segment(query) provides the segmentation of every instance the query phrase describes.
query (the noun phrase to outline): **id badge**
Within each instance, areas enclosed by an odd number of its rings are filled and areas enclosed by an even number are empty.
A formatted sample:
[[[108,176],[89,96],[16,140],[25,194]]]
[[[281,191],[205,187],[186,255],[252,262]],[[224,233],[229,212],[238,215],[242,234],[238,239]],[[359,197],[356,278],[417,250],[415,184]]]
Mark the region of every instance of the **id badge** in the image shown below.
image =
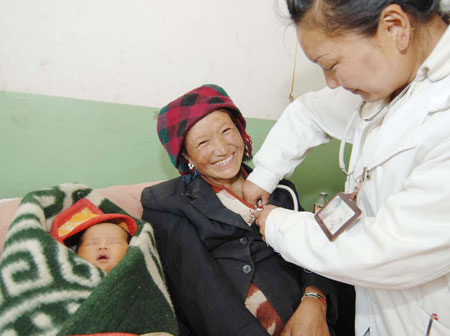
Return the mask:
[[[334,241],[343,231],[361,215],[361,210],[356,206],[356,201],[352,200],[352,194],[347,194],[342,192],[338,192],[318,213],[315,214],[315,218],[318,223],[330,241]]]

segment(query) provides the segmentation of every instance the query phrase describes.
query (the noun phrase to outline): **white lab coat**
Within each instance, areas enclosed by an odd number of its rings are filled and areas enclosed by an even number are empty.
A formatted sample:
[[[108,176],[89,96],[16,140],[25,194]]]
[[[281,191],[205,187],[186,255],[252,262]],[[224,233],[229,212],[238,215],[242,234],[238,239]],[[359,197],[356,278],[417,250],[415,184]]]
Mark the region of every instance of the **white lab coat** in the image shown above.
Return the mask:
[[[329,241],[310,212],[299,213],[279,208],[272,211],[266,222],[266,241],[287,260],[328,277],[355,285],[357,294],[356,336],[363,335],[370,326],[370,336],[424,336],[432,313],[438,314],[439,321],[432,322],[431,336],[450,336],[450,69],[450,28],[421,67],[405,95],[388,110],[384,109],[370,122],[357,116],[346,139],[354,144],[349,165],[350,175],[345,186],[346,192],[352,192],[365,166],[369,171],[369,178],[364,183],[356,201],[363,214],[359,219],[333,242]],[[333,90],[325,89],[301,97],[289,105],[255,157],[255,169],[248,179],[271,192],[282,177],[289,176],[311,148],[327,142],[331,136],[342,140],[348,120],[359,108],[362,99],[340,89]],[[366,117],[379,110],[383,101],[365,105],[362,115]]]

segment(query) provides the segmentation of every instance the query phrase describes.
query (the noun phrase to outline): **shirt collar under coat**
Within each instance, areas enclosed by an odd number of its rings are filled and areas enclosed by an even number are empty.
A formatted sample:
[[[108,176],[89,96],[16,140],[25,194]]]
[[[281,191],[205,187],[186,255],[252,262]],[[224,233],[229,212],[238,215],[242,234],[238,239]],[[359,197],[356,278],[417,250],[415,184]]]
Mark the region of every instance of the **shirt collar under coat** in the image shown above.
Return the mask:
[[[447,109],[450,105],[448,93],[448,80],[442,80],[450,77],[450,28],[448,28],[432,52],[418,70],[416,77],[404,97],[397,102],[386,114],[380,127],[378,139],[381,139],[370,159],[365,165],[369,170],[383,163],[390,158],[400,152],[416,147],[418,140],[418,131],[429,113],[435,112]],[[363,127],[369,127],[370,122]]]
[[[193,207],[194,207],[208,218],[216,221],[238,227],[247,231],[251,231],[251,229],[247,223],[243,220],[241,216],[226,208],[219,199],[211,186],[203,178],[197,177],[187,184],[185,193]]]

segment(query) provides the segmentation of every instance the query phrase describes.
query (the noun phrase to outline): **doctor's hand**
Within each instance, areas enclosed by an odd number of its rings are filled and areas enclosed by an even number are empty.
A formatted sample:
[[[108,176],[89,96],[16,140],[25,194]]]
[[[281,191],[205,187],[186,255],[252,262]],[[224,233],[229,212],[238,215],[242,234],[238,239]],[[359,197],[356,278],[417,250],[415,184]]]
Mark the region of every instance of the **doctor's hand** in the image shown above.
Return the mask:
[[[262,210],[258,211],[256,211],[256,224],[258,225],[259,229],[260,232],[264,241],[266,241],[265,234],[265,227],[267,219],[271,211],[277,207],[273,205],[265,205]]]
[[[258,205],[263,205],[267,204],[268,201],[270,196],[270,193],[269,193],[252,182],[247,180],[245,180],[242,189],[243,193],[243,197],[245,201],[253,205],[257,205],[258,200],[261,200],[261,204]]]

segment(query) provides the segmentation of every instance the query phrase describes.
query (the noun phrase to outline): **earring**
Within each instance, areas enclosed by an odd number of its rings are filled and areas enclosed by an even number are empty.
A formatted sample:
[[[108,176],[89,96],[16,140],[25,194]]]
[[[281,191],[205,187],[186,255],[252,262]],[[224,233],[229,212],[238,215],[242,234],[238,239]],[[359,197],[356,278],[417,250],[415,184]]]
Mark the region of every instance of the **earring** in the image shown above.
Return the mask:
[[[188,168],[191,170],[195,168],[194,164],[190,162],[188,164]]]

